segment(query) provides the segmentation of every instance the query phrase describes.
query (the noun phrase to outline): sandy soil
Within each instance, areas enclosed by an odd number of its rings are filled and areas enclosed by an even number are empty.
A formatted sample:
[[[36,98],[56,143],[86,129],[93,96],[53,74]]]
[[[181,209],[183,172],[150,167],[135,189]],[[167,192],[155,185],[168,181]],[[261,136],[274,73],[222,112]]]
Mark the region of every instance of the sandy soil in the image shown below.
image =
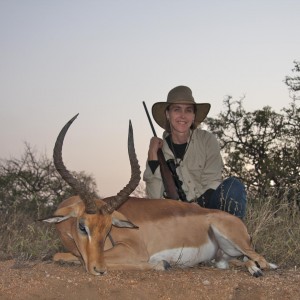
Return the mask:
[[[257,278],[252,277],[245,269],[238,269],[220,270],[207,266],[185,269],[174,269],[165,272],[151,271],[144,272],[140,271],[125,272],[121,271],[111,271],[105,276],[97,277],[87,274],[81,265],[62,265],[51,262],[33,262],[19,263],[11,260],[0,262],[0,299],[20,299],[24,300],[45,299],[70,299],[74,300],[105,299],[186,299],[256,299],[300,299],[300,269],[281,269],[265,272],[263,277]]]

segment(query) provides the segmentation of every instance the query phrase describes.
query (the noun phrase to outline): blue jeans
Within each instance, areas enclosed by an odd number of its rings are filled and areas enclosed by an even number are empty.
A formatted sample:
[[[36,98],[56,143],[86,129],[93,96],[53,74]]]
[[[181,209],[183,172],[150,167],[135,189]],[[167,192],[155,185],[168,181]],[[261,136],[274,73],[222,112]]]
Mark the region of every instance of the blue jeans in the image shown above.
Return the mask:
[[[198,203],[201,205],[202,200],[205,204],[201,206],[208,208],[215,209],[219,209],[225,211],[242,219],[245,217],[246,209],[246,193],[245,188],[243,184],[240,180],[235,177],[229,177],[222,182],[217,189],[213,191],[210,195],[209,199],[203,201],[201,196]]]

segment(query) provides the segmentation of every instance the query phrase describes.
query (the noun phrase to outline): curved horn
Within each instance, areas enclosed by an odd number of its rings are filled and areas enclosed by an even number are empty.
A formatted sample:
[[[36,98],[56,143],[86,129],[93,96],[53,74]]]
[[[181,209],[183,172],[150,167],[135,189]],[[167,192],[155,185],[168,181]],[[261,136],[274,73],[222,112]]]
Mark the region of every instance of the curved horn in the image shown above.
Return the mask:
[[[91,214],[96,213],[97,209],[96,210],[96,205],[94,199],[95,195],[88,190],[87,186],[74,177],[67,169],[64,164],[62,158],[62,148],[65,136],[70,126],[79,114],[77,114],[63,127],[58,136],[54,147],[53,154],[53,158],[55,167],[59,174],[61,175],[62,179],[66,181],[69,185],[75,192],[75,193],[79,195],[85,204],[85,211]]]
[[[137,158],[134,145],[133,132],[131,121],[129,121],[128,142],[128,151],[131,168],[131,177],[129,183],[115,196],[110,198],[110,199],[105,205],[100,208],[100,211],[104,214],[110,214],[116,209],[122,205],[128,198],[128,197],[135,189],[138,185],[141,178],[140,173],[141,175],[140,167]]]

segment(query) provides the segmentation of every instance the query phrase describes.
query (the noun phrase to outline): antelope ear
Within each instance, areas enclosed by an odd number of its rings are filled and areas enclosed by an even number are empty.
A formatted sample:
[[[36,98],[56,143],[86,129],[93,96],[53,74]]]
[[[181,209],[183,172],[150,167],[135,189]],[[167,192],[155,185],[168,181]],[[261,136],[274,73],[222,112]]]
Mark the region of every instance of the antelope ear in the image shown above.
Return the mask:
[[[78,201],[78,202],[65,206],[60,208],[55,211],[55,215],[53,216],[38,220],[39,221],[41,221],[51,223],[59,223],[70,218],[71,217],[77,217],[83,213],[84,211],[84,205],[82,201]]]
[[[66,216],[57,216],[49,217],[44,219],[40,219],[37,221],[40,221],[50,223],[59,223],[70,218],[71,216],[72,218],[72,215],[68,215]]]
[[[121,220],[113,217],[112,220],[112,225],[119,228],[140,228],[131,222],[127,220]]]
[[[70,205],[62,207],[56,210],[55,215],[53,216],[42,219],[37,220],[40,221],[41,221],[49,223],[59,223],[68,219],[72,217],[77,217],[84,212],[84,205],[81,201]]]
[[[130,221],[122,214],[116,211],[114,211],[112,215],[112,225],[116,227],[123,228],[140,228],[134,224]]]

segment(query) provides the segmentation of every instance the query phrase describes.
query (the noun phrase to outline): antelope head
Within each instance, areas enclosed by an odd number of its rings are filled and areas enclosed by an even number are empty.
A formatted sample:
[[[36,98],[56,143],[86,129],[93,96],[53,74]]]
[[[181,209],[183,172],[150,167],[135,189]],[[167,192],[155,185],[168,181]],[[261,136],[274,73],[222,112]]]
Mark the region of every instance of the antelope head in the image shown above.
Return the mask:
[[[58,172],[79,197],[72,197],[62,202],[52,217],[42,220],[51,223],[56,223],[57,228],[64,246],[75,256],[82,260],[88,272],[95,275],[101,275],[106,273],[106,265],[104,259],[104,244],[107,236],[112,226],[131,228],[138,228],[120,213],[116,211],[128,198],[131,193],[135,190],[140,180],[140,167],[136,156],[131,122],[129,122],[128,145],[128,151],[131,168],[131,177],[128,184],[116,195],[102,200],[98,199],[95,193],[91,192],[85,184],[81,182],[70,173],[65,166],[62,159],[62,149],[64,138],[70,126],[77,117],[78,113],[63,127],[57,138],[55,145],[53,154],[54,164]]]

